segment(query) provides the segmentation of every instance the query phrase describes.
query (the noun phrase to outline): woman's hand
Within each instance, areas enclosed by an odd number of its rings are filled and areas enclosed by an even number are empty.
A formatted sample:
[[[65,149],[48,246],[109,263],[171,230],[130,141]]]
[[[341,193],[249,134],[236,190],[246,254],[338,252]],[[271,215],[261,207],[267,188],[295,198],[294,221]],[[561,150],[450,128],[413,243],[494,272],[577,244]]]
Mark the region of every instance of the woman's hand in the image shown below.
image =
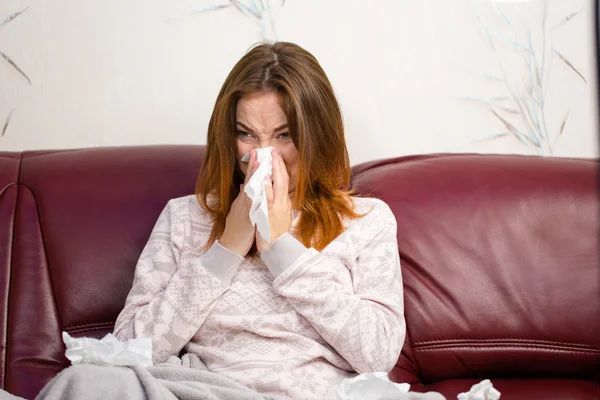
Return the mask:
[[[274,149],[272,152],[273,160],[272,170],[273,184],[269,181],[265,182],[265,188],[269,213],[270,237],[271,243],[290,231],[292,224],[292,202],[289,195],[289,176],[282,157],[278,150]],[[256,234],[256,242],[258,251],[261,253],[270,245],[262,238],[257,229]]]
[[[251,201],[244,191],[244,188],[252,175],[256,170],[259,164],[256,160],[256,151],[252,150],[250,153],[244,184],[240,186],[240,191],[237,197],[233,202],[226,220],[226,226],[223,234],[219,241],[221,245],[245,258],[254,243],[256,229],[251,223],[249,216]]]

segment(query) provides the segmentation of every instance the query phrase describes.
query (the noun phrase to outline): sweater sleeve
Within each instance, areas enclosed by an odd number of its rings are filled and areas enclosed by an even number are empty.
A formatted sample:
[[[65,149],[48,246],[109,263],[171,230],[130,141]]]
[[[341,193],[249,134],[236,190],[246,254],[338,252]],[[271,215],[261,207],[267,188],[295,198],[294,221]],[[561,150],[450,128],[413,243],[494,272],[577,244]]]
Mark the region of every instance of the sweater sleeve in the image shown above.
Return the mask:
[[[307,249],[289,234],[278,243],[274,242],[261,258],[276,277],[274,287],[279,294],[286,297],[294,308],[307,319],[319,334],[359,373],[381,371],[389,372],[396,363],[404,341],[406,331],[403,310],[403,291],[394,215],[384,202],[380,202],[373,210],[359,221],[353,232],[346,232],[336,239],[336,244],[348,249],[359,244],[358,258],[349,266],[313,249]],[[345,283],[349,270],[351,277],[351,288]]]
[[[154,364],[164,362],[170,355],[177,355],[199,329],[214,306],[216,301],[227,289],[243,258],[223,247],[217,242],[205,253],[199,256],[182,257],[185,237],[185,221],[189,220],[189,209],[176,204],[171,201],[161,214],[142,253],[136,266],[133,285],[126,300],[125,305],[115,324],[114,334],[121,340],[144,337],[152,339]]]

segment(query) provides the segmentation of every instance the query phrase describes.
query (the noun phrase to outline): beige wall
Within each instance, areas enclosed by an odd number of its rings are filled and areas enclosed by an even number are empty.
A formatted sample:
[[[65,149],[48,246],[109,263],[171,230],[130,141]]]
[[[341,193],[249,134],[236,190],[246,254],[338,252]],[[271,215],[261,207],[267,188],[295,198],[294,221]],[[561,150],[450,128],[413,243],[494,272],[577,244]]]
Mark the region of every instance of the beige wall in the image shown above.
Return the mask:
[[[29,5],[27,12],[0,29],[0,49],[10,56],[32,79],[31,85],[0,58],[0,128],[11,109],[16,109],[5,136],[0,139],[0,150],[15,150],[168,143],[204,143],[206,128],[217,92],[228,71],[251,44],[261,39],[255,26],[232,7],[168,21],[168,17],[213,3],[209,0],[114,0],[92,1],[70,0],[1,0],[0,19]],[[349,150],[353,163],[390,156],[435,152],[460,152],[533,153],[511,136],[476,143],[483,136],[505,130],[501,123],[482,106],[460,98],[503,96],[507,89],[501,84],[486,81],[478,75],[497,75],[501,64],[519,78],[519,65],[510,58],[510,48],[500,51],[500,64],[489,47],[478,24],[476,14],[498,35],[507,30],[486,0],[287,0],[278,17],[276,28],[278,38],[299,43],[317,56],[331,79],[344,110]],[[565,25],[553,31],[554,45],[587,78],[587,84],[554,56],[545,107],[548,132],[557,133],[568,109],[572,111],[552,154],[560,156],[598,157],[593,48],[592,0],[549,0],[547,23],[551,25],[578,9],[584,10]],[[542,0],[532,0],[528,4],[496,1],[509,14],[523,19],[516,36],[525,34],[523,28],[540,22]],[[518,116],[510,115],[515,126],[521,123]]]

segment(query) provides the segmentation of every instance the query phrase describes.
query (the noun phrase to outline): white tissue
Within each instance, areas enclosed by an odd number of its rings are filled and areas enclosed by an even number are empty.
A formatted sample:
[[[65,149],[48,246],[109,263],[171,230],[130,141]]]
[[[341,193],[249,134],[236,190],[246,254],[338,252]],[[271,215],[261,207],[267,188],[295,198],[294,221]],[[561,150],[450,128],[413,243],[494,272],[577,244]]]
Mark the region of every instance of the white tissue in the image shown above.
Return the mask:
[[[337,400],[391,400],[404,399],[404,394],[409,393],[410,385],[406,383],[398,384],[389,380],[387,372],[373,372],[371,373],[364,373],[352,378],[347,378],[337,387]]]
[[[110,333],[100,340],[92,338],[73,338],[67,332],[63,332],[62,337],[67,349],[65,353],[66,357],[70,360],[73,365],[85,363],[101,365],[129,366],[138,365],[146,367],[152,365],[152,342],[151,338],[132,339],[125,342],[119,341],[115,336]]]
[[[469,392],[462,393],[458,394],[457,399],[460,400],[496,400],[500,399],[501,394],[498,390],[493,387],[493,385],[489,379],[486,379],[477,384],[473,385]]]
[[[268,214],[268,207],[266,193],[264,189],[265,183],[265,178],[271,180],[272,168],[272,151],[274,147],[256,149],[257,160],[260,164],[246,185],[244,191],[252,201],[252,205],[249,214],[252,225],[256,226],[262,238],[268,243],[270,243],[270,228]],[[248,162],[250,153],[246,153],[241,160],[243,162]]]

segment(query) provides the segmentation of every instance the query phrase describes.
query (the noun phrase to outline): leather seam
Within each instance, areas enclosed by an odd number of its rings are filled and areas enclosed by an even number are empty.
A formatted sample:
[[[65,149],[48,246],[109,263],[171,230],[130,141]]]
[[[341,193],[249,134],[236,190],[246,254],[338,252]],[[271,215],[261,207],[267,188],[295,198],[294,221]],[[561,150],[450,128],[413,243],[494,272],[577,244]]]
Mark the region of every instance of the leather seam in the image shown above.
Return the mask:
[[[19,186],[22,161],[22,154],[20,154],[17,178],[17,182],[11,185],[16,185],[16,191],[12,222],[10,257],[8,265],[9,270],[8,273],[7,292],[6,297],[7,300],[6,305],[6,320],[4,338],[5,343],[2,376],[2,388],[6,388],[6,381],[8,370],[8,364],[10,348],[9,343],[9,323],[11,314],[10,297],[12,292],[13,270],[15,243],[15,234],[18,210],[19,208]]]
[[[84,148],[61,149],[41,150],[30,150],[22,152],[22,157],[26,159],[38,158],[50,155],[59,154],[81,152],[101,150],[124,149],[130,149],[142,147],[171,147],[188,146],[188,145],[168,144],[150,144],[152,145],[136,146],[138,145],[120,146],[107,146]],[[197,146],[201,147],[202,145],[189,145],[190,146]]]
[[[381,160],[368,168],[352,174],[351,178],[353,179],[368,171],[372,171],[391,165],[403,164],[413,162],[428,161],[432,159],[438,160],[444,158],[450,158],[458,156],[479,156],[482,154],[472,153],[433,153],[431,154],[424,155],[406,156],[394,157]],[[588,158],[564,158],[563,160],[575,161],[598,162],[598,159]],[[530,157],[527,155],[512,155],[510,156],[525,157]],[[360,165],[354,167],[361,166]]]
[[[24,154],[24,158],[31,159],[45,156],[49,155],[58,154],[70,153],[75,152],[89,150],[89,149],[82,148],[78,148],[76,149],[60,149],[54,150],[36,151],[26,152],[28,153]]]
[[[98,329],[101,329],[106,327],[107,326],[114,325],[114,321],[108,321],[104,322],[99,322],[80,325],[71,326],[67,327],[64,327],[63,330],[68,331],[70,331],[85,330],[89,328],[94,329],[95,326],[97,330]]]
[[[483,339],[467,338],[460,339],[434,340],[417,342],[413,343],[413,346],[425,346],[449,344],[454,344],[459,345],[463,343],[469,344],[469,342],[483,344],[495,342],[505,342],[519,344],[550,345],[572,347],[587,348],[594,349],[594,347],[585,344],[549,341],[530,339],[500,338],[487,338]]]
[[[55,288],[51,272],[50,271],[50,264],[48,259],[46,242],[44,233],[40,217],[41,216],[37,199],[33,190],[27,186],[23,185],[25,187],[29,190],[33,198],[36,211],[38,225],[42,244],[44,252],[44,257],[46,264],[46,273],[48,274],[48,278],[50,286],[49,289],[51,293],[52,298],[56,317],[58,324],[59,331],[62,330],[62,322],[59,311],[55,293]]]
[[[394,157],[382,160],[367,168],[361,171],[356,174],[352,174],[352,178],[356,177],[368,171],[372,171],[384,167],[391,165],[401,164],[413,162],[418,162],[424,160],[428,160],[433,158],[437,159],[449,157],[454,157],[458,155],[476,155],[473,153],[462,153],[458,154],[442,153],[435,153],[431,154],[423,155],[400,157]]]
[[[14,366],[21,367],[32,367],[44,369],[61,369],[61,370],[67,367],[68,365],[61,364],[51,365],[41,364],[36,362],[30,361],[21,361],[23,362],[18,362],[14,363]]]
[[[583,354],[592,356],[593,355],[600,354],[600,350],[591,349],[587,351],[582,350],[562,349],[544,347],[526,346],[515,346],[512,344],[500,345],[502,344],[490,345],[485,344],[485,345],[470,345],[450,346],[438,347],[418,348],[413,350],[416,352],[439,351],[465,349],[504,349],[512,347],[518,350],[530,350],[539,351],[560,353]]]
[[[17,186],[19,185],[15,182],[12,182],[3,187],[1,191],[0,192],[0,199],[4,193],[11,187],[17,185]]]

